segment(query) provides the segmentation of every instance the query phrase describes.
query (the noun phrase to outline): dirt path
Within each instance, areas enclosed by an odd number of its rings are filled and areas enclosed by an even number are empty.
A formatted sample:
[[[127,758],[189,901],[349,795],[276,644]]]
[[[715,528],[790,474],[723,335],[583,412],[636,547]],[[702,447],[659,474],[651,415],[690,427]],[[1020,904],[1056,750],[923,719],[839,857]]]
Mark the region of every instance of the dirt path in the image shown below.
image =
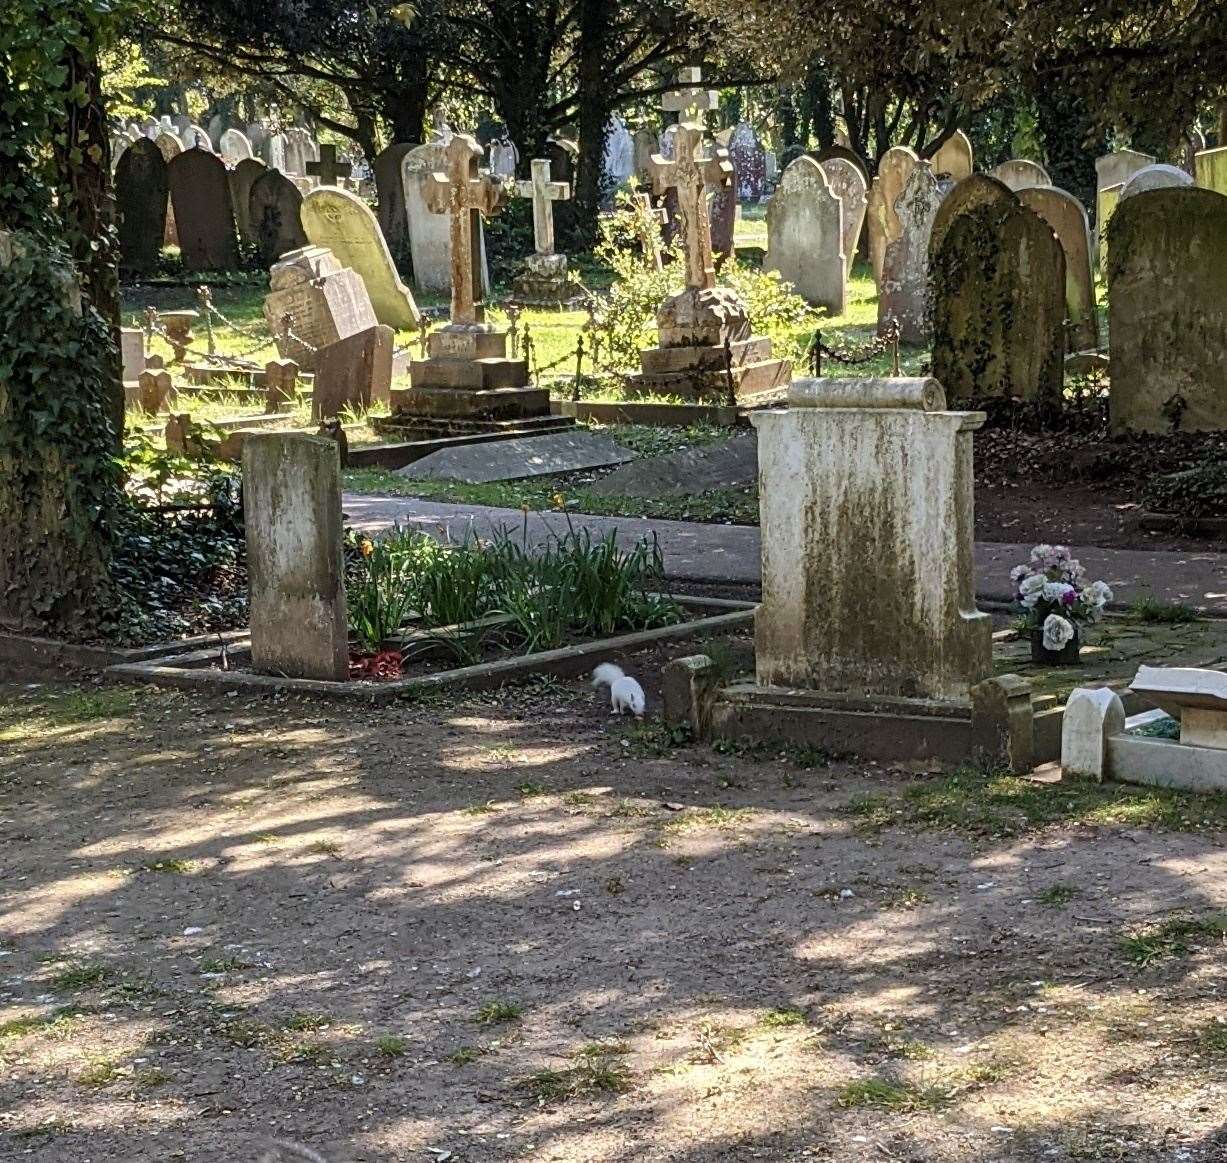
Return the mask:
[[[675,744],[661,728],[613,725],[580,683],[375,712],[145,691],[0,688],[0,1158],[46,1163],[258,1160],[267,1135],[310,1145],[331,1163],[422,1160],[797,1160],[974,1163],[1089,1159],[1209,1163],[1227,1158],[1227,1027],[1224,1023],[1227,806],[1222,801],[823,764],[819,754],[725,753]]]

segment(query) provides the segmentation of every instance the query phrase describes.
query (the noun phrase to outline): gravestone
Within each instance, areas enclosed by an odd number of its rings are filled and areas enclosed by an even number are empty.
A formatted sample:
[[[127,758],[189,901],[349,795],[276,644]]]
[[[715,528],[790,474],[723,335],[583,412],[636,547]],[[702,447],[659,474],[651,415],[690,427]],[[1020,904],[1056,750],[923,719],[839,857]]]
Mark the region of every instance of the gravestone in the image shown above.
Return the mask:
[[[760,686],[904,699],[967,700],[973,686],[992,673],[991,620],[974,606],[972,433],[985,422],[983,413],[947,411],[941,385],[932,379],[818,379],[793,382],[788,409],[759,412],[752,417],[759,438],[762,599],[755,618],[756,672]]]
[[[184,151],[183,144],[177,136],[171,133],[163,131],[158,133],[154,141],[167,163]]]
[[[237,237],[234,211],[228,175],[224,162],[215,154],[200,148],[192,148],[177,157],[167,167],[171,197],[183,263],[187,270],[232,270],[238,267]]]
[[[187,132],[193,125],[191,118],[181,113],[173,115],[172,122],[180,139],[184,139]]]
[[[607,126],[603,159],[603,168],[606,179],[614,185],[620,185],[629,179],[634,173],[634,140],[625,122],[621,116],[614,114]]]
[[[1036,162],[1025,159],[1012,159],[998,165],[990,173],[1014,192],[1037,186],[1051,186],[1052,182],[1046,170]]]
[[[1049,186],[1027,188],[1018,192],[1019,200],[1048,224],[1055,233],[1064,253],[1066,276],[1067,349],[1072,352],[1088,351],[1099,347],[1099,336],[1091,261],[1091,248],[1089,224],[1084,207],[1071,193]]]
[[[1196,184],[1201,188],[1227,195],[1227,145],[1220,144],[1218,148],[1202,151],[1195,155],[1194,162]]]
[[[269,135],[267,128],[259,121],[248,123],[244,131],[246,136],[252,147],[253,151],[259,151],[264,142]]]
[[[120,328],[120,341],[122,378],[125,384],[135,382],[146,367],[146,358],[144,346],[144,332],[138,328]]]
[[[1012,193],[1000,182],[988,175],[978,174],[960,182],[945,195],[933,226],[930,245],[931,256],[942,244],[946,231],[957,216],[982,206],[994,204],[1007,206],[1012,204]]]
[[[1217,749],[1227,749],[1227,674],[1211,669],[1188,667],[1154,667],[1142,665],[1129,685],[1132,691],[1180,723],[1180,744]]]
[[[1124,188],[1121,183],[1101,188],[1097,194],[1095,241],[1097,263],[1101,271],[1105,269],[1107,256],[1107,236],[1111,219],[1119,203]]]
[[[378,320],[396,330],[416,330],[420,315],[411,293],[400,280],[374,214],[360,198],[339,188],[325,187],[313,191],[304,198],[301,211],[302,222],[307,236],[313,245],[329,249],[340,263],[356,271],[365,283]]]
[[[514,178],[517,172],[520,156],[518,148],[507,136],[503,135],[497,137],[491,141],[488,147],[489,167],[490,172],[499,176],[509,178]]]
[[[934,221],[942,201],[938,183],[928,162],[921,161],[913,168],[903,192],[896,201],[895,210],[900,226],[899,236],[888,244],[884,258],[878,309],[878,329],[881,334],[890,322],[898,324],[900,341],[917,344],[927,342],[930,333],[928,316],[929,266],[929,247]]]
[[[1148,190],[1170,188],[1182,188],[1194,185],[1194,179],[1181,167],[1163,164],[1155,164],[1139,170],[1125,183],[1121,191],[1118,203],[1130,197]]]
[[[515,438],[486,444],[467,445],[439,450],[399,470],[399,474],[414,479],[446,480],[474,484],[505,480],[520,480],[620,465],[635,459],[636,454],[620,446],[607,436],[578,430]]]
[[[115,175],[115,191],[121,268],[126,272],[145,273],[157,266],[165,236],[168,201],[168,167],[157,145],[144,136],[127,147],[120,158]]]
[[[899,237],[902,229],[895,206],[919,160],[914,149],[896,146],[887,150],[881,159],[867,208],[870,258],[876,283],[881,286],[883,260],[888,246]]]
[[[300,127],[293,127],[285,132],[285,173],[297,177],[306,177],[309,172],[307,168],[308,164],[319,160],[319,146],[309,131]]]
[[[555,179],[570,186],[574,185],[575,173],[579,155],[579,148],[576,142],[568,138],[556,135],[549,138],[546,144],[546,156],[551,164],[551,172]]]
[[[375,404],[390,404],[395,334],[391,328],[380,324],[339,340],[317,351],[312,396],[312,422],[339,417],[345,410],[367,411]]]
[[[409,236],[402,165],[405,158],[416,146],[406,143],[393,143],[376,155],[373,167],[377,194],[379,226],[388,244],[390,252],[399,260],[409,251]]]
[[[735,249],[735,227],[738,202],[737,197],[736,176],[734,181],[727,186],[718,187],[711,196],[709,203],[709,215],[713,254],[718,270],[733,256]]]
[[[276,170],[265,170],[252,184],[249,191],[248,216],[253,239],[257,247],[262,267],[271,268],[282,255],[308,246],[308,239],[301,222],[302,195],[292,181]]]
[[[229,174],[232,199],[239,236],[244,242],[251,243],[256,241],[250,211],[250,193],[255,181],[268,171],[263,162],[253,158],[249,158],[239,162]]]
[[[276,169],[287,174],[287,159],[286,155],[287,139],[283,133],[274,133],[268,135],[261,144],[260,149],[261,158],[270,169]]]
[[[868,188],[869,180],[869,171],[865,160],[854,150],[845,144],[833,144],[809,155],[822,166],[825,162],[838,159],[846,161],[858,169],[864,178]]]
[[[667,495],[694,494],[726,489],[753,487],[758,480],[757,442],[754,434],[743,434],[719,444],[688,448],[631,463],[591,485],[590,492],[599,496],[659,497]]]
[[[741,121],[730,133],[727,149],[736,173],[736,195],[738,199],[758,202],[765,192],[765,157],[763,148],[753,127]]]
[[[1020,203],[1018,196],[989,176],[977,175],[956,187],[953,198],[962,188],[990,182],[1000,190],[997,198],[969,198],[938,235],[944,205],[934,226],[930,255],[930,281],[933,309],[933,372],[953,399],[1011,398],[1039,402],[1056,402],[1063,389],[1064,326],[1066,293],[1064,252],[1050,225]]]
[[[786,168],[767,209],[768,250],[763,269],[777,271],[807,302],[827,309],[832,316],[843,315],[846,309],[846,257],[843,252],[842,204],[831,190],[826,176],[820,165],[804,154]]]
[[[635,131],[633,139],[633,150],[634,172],[641,183],[646,183],[650,181],[650,158],[661,149],[660,143],[656,133],[644,125]]]
[[[219,151],[222,158],[229,166],[234,167],[240,162],[254,156],[251,143],[246,136],[238,129],[231,128],[225,130],[221,135],[219,143]]]
[[[974,174],[974,153],[970,140],[962,130],[956,130],[939,148],[931,158],[933,174],[937,177],[949,176],[956,184],[970,177]]]
[[[1112,370],[1110,416],[1114,430],[1170,432],[1176,420],[1181,431],[1227,430],[1227,260],[1227,197],[1210,190],[1188,188],[1155,190],[1136,195],[1120,204],[1109,226],[1107,268]]]
[[[263,307],[266,322],[277,343],[281,358],[293,360],[306,371],[314,368],[317,351],[343,338],[374,328],[378,323],[364,282],[356,272],[343,266],[328,249],[309,246],[282,256],[270,272],[270,290]],[[286,336],[284,324],[288,316],[293,335]]]
[[[340,682],[348,676],[348,634],[344,579],[340,457],[337,444],[331,440],[298,434],[253,432],[243,442],[243,470],[252,666],[258,673]]]
[[[431,212],[427,204],[425,190],[431,173],[447,171],[446,145],[432,143],[411,149],[405,156],[402,166],[402,182],[405,193],[405,210],[413,269],[413,283],[418,292],[451,293],[451,233],[447,216]],[[477,225],[481,258],[482,294],[488,293],[490,285],[483,230],[480,221]]]
[[[863,174],[856,166],[842,158],[833,158],[820,164],[826,176],[832,193],[840,200],[842,207],[842,245],[846,260],[847,273],[850,277],[865,219],[868,192]]]
[[[194,148],[204,150],[211,153],[215,152],[214,143],[207,130],[198,125],[192,124],[185,133],[180,134],[185,150],[190,150]]]
[[[1151,155],[1128,149],[1117,151],[1097,158],[1095,162],[1097,177],[1097,194],[1107,186],[1122,186],[1139,170],[1156,163],[1157,159]]]

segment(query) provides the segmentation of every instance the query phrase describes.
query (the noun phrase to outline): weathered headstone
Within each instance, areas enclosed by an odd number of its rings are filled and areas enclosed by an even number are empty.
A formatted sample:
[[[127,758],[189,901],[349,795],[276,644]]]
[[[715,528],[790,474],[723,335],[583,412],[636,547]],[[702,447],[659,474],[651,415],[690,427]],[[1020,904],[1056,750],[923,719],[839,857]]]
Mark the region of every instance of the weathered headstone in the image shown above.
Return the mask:
[[[909,147],[894,146],[887,150],[880,160],[878,172],[870,192],[867,210],[870,258],[876,282],[881,285],[883,261],[888,245],[899,237],[902,229],[895,206],[919,160],[914,150]]]
[[[282,256],[270,273],[270,290],[263,307],[266,323],[276,339],[281,357],[294,360],[306,371],[314,367],[317,350],[348,336],[373,328],[378,323],[365,285],[359,274],[343,266],[328,249],[310,246]],[[286,320],[293,334],[286,335]]]
[[[929,337],[928,308],[929,276],[929,247],[934,221],[941,203],[940,189],[928,162],[921,161],[913,168],[907,183],[894,208],[900,225],[900,235],[888,244],[884,258],[878,309],[878,326],[880,333],[891,321],[898,325],[900,340],[909,343],[924,343]]]
[[[138,328],[121,328],[120,335],[122,378],[125,383],[136,382],[146,367],[146,359],[144,347],[144,332]]]
[[[1067,349],[1072,352],[1093,350],[1099,346],[1099,336],[1091,261],[1089,225],[1085,209],[1072,194],[1051,186],[1040,186],[1017,191],[1020,201],[1048,224],[1057,236],[1065,256],[1066,287]]]
[[[1110,221],[1119,203],[1124,187],[1121,183],[1100,188],[1097,194],[1095,239],[1096,259],[1101,271],[1105,268],[1107,253],[1107,238]]]
[[[250,193],[255,181],[268,171],[264,163],[254,158],[248,158],[239,162],[229,174],[229,179],[237,227],[241,239],[245,242],[250,243],[256,241],[250,211]]]
[[[991,619],[975,609],[972,557],[974,539],[972,433],[984,423],[983,413],[947,411],[941,385],[932,379],[819,379],[793,382],[788,409],[759,412],[752,417],[759,437],[762,600],[755,619],[756,678],[761,686],[907,699],[967,700],[972,686],[991,674]]]
[[[1139,170],[1154,164],[1157,160],[1154,156],[1125,148],[1097,158],[1095,164],[1097,175],[1097,194],[1106,187],[1118,185],[1122,186]]]
[[[1181,167],[1164,164],[1155,164],[1139,170],[1130,177],[1121,190],[1119,201],[1123,201],[1130,197],[1149,190],[1171,188],[1182,188],[1194,185],[1194,179]]]
[[[262,123],[257,121],[248,123],[244,131],[252,147],[253,151],[259,151],[264,142],[269,135],[266,126]]]
[[[864,159],[854,150],[845,144],[833,144],[810,154],[820,166],[829,161],[838,159],[848,162],[859,170],[865,179],[867,188],[869,181],[869,169]]]
[[[315,422],[340,416],[345,410],[364,411],[376,404],[386,404],[390,402],[395,334],[391,328],[380,324],[321,348],[317,354],[312,395],[312,417]]]
[[[239,162],[254,157],[252,146],[246,135],[236,128],[225,129],[221,135],[219,143],[219,152],[224,161],[231,167],[237,166]]]
[[[184,267],[189,270],[232,270],[238,267],[237,235],[231,192],[225,164],[216,154],[195,147],[176,157],[167,167],[170,191]]]
[[[709,203],[709,214],[713,256],[718,270],[733,256],[735,249],[735,236],[736,214],[738,205],[736,177],[728,186],[718,187],[711,196]]]
[[[416,147],[407,143],[394,143],[383,150],[376,156],[373,167],[377,193],[379,226],[394,257],[401,258],[408,249],[409,241],[404,182],[402,167],[404,159]]]
[[[949,176],[956,184],[970,177],[974,172],[974,154],[970,140],[962,130],[956,130],[939,148],[931,158],[933,174],[937,177]]]
[[[126,271],[136,273],[148,272],[156,266],[165,237],[168,201],[168,167],[157,145],[144,136],[124,150],[116,170],[115,189],[121,267]]]
[[[735,169],[737,185],[736,189],[737,197],[742,200],[757,201],[763,196],[765,188],[765,157],[763,148],[753,127],[741,121],[730,133],[728,147],[729,157]]]
[[[606,178],[612,185],[619,185],[628,180],[634,173],[634,140],[624,120],[619,115],[614,114],[607,125],[603,161],[603,167]]]
[[[348,633],[344,583],[340,454],[334,441],[305,435],[273,432],[248,434],[243,447],[243,468],[252,664],[255,671],[294,678],[340,681],[348,676]]]
[[[306,247],[309,241],[301,221],[302,195],[292,181],[276,170],[265,170],[252,184],[249,191],[248,216],[253,239],[257,247],[261,264],[268,269],[284,254]]]
[[[514,178],[517,172],[520,156],[518,147],[505,134],[491,141],[488,147],[490,172],[499,176],[509,178]]]
[[[185,150],[179,136],[163,131],[158,134],[154,140],[164,159],[168,163]]]
[[[414,285],[419,292],[449,293],[451,289],[451,233],[447,216],[433,213],[427,204],[425,188],[432,173],[445,172],[447,168],[446,147],[438,142],[412,148],[405,156],[402,166],[406,221],[409,235]],[[484,232],[478,224],[482,273],[482,294],[489,290],[489,277],[484,244]]]
[[[261,158],[270,169],[276,169],[287,174],[287,159],[286,154],[287,140],[285,135],[281,133],[271,133],[261,143],[260,150]]]
[[[946,232],[957,216],[985,205],[1012,205],[1012,193],[1000,182],[988,175],[977,174],[956,184],[954,188],[945,195],[933,226],[930,245],[931,256],[941,246]]]
[[[139,373],[137,397],[140,409],[149,415],[155,415],[167,409],[174,396],[173,382],[170,373],[164,370],[146,370]]]
[[[1227,430],[1227,279],[1227,229],[1227,197],[1210,190],[1189,188],[1148,191],[1122,202],[1108,226],[1108,285],[1112,370],[1110,412],[1113,429],[1158,432]]]
[[[301,127],[293,127],[285,132],[285,171],[289,176],[304,177],[308,175],[308,164],[319,160],[319,146],[309,131]]]
[[[862,171],[844,158],[833,158],[819,164],[827,177],[830,190],[842,203],[842,244],[849,276],[852,269],[865,220],[868,190]]]
[[[634,132],[633,150],[634,166],[635,173],[641,183],[650,181],[650,158],[661,149],[660,142],[655,132],[645,126],[642,126]]]
[[[331,250],[339,262],[355,271],[363,278],[379,321],[397,330],[416,329],[421,316],[408,288],[401,282],[374,214],[361,199],[339,188],[325,187],[313,191],[303,200],[301,214],[303,226],[312,244]]]
[[[1037,186],[1051,186],[1052,182],[1046,170],[1036,162],[1026,159],[1012,159],[998,165],[990,173],[1014,192]]]
[[[843,248],[842,203],[831,190],[826,176],[820,165],[804,154],[786,168],[767,209],[768,250],[763,269],[776,271],[813,305],[824,307],[835,317],[846,311],[846,283],[847,263]]]
[[[578,143],[564,136],[555,135],[548,139],[546,145],[546,156],[551,164],[551,172],[557,180],[573,186],[579,154]]]
[[[1194,162],[1196,185],[1201,188],[1227,195],[1227,145],[1220,144],[1218,148],[1202,151],[1195,155]]]
[[[937,231],[945,206],[934,225],[930,256],[930,282],[933,307],[933,372],[953,399],[1011,398],[1040,402],[1056,402],[1063,388],[1064,327],[1066,294],[1064,253],[1050,225],[1020,203],[1018,197],[991,177],[978,175],[957,186],[952,198],[973,183],[991,183],[999,189],[997,198],[965,199],[963,209],[945,222],[943,234]]]

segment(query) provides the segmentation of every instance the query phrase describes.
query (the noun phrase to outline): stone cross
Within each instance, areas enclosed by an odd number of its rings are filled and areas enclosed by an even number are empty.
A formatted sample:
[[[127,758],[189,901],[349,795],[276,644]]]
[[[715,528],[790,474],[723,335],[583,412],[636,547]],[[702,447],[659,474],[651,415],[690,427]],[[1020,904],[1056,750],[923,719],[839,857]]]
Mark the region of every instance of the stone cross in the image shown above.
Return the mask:
[[[484,309],[479,299],[481,285],[480,216],[492,214],[499,206],[504,196],[505,188],[501,179],[479,172],[478,163],[484,150],[471,135],[457,133],[453,135],[445,150],[447,172],[431,172],[424,183],[425,201],[432,212],[450,214],[451,261],[452,275],[451,322],[472,324],[484,322]]]
[[[337,146],[330,144],[324,144],[319,146],[320,160],[308,162],[305,167],[307,175],[319,178],[324,186],[337,186],[339,178],[351,176],[353,166],[347,162],[340,162],[337,158]]]
[[[650,166],[655,192],[661,194],[671,187],[677,190],[677,215],[686,258],[686,284],[689,289],[708,289],[715,285],[715,275],[707,201],[707,188],[731,185],[735,172],[725,149],[715,149],[710,157],[703,156],[704,114],[718,102],[718,93],[700,88],[701,72],[696,67],[679,71],[679,88],[665,95],[664,109],[682,114],[675,135],[672,161],[659,154],[651,155]]]
[[[517,182],[517,196],[532,199],[536,254],[549,255],[554,254],[554,236],[552,202],[558,200],[567,200],[570,196],[570,188],[567,183],[550,181],[550,161],[546,159],[534,159],[531,164],[531,180]]]

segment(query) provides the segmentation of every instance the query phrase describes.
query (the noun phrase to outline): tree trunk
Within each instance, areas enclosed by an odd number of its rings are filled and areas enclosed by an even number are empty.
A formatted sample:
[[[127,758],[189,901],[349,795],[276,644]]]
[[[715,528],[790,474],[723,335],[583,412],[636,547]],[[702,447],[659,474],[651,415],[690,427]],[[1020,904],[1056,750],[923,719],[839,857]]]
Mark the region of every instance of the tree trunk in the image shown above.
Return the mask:
[[[72,254],[80,279],[83,294],[111,328],[113,341],[107,364],[107,411],[113,427],[116,450],[121,446],[124,423],[124,396],[119,345],[120,311],[118,268],[118,243],[114,219],[114,201],[111,186],[111,148],[100,84],[101,73],[96,54],[71,49],[65,63],[69,73],[66,88],[81,86],[86,100],[79,104],[70,97],[67,103],[67,124],[64,144],[55,147],[59,192],[59,210],[76,251]]]
[[[605,130],[614,109],[615,93],[604,74],[609,24],[608,0],[581,0],[579,21],[580,39],[579,72],[577,89],[579,96],[579,140],[580,152],[574,200],[574,229],[578,246],[591,246],[596,237],[604,164]]]

